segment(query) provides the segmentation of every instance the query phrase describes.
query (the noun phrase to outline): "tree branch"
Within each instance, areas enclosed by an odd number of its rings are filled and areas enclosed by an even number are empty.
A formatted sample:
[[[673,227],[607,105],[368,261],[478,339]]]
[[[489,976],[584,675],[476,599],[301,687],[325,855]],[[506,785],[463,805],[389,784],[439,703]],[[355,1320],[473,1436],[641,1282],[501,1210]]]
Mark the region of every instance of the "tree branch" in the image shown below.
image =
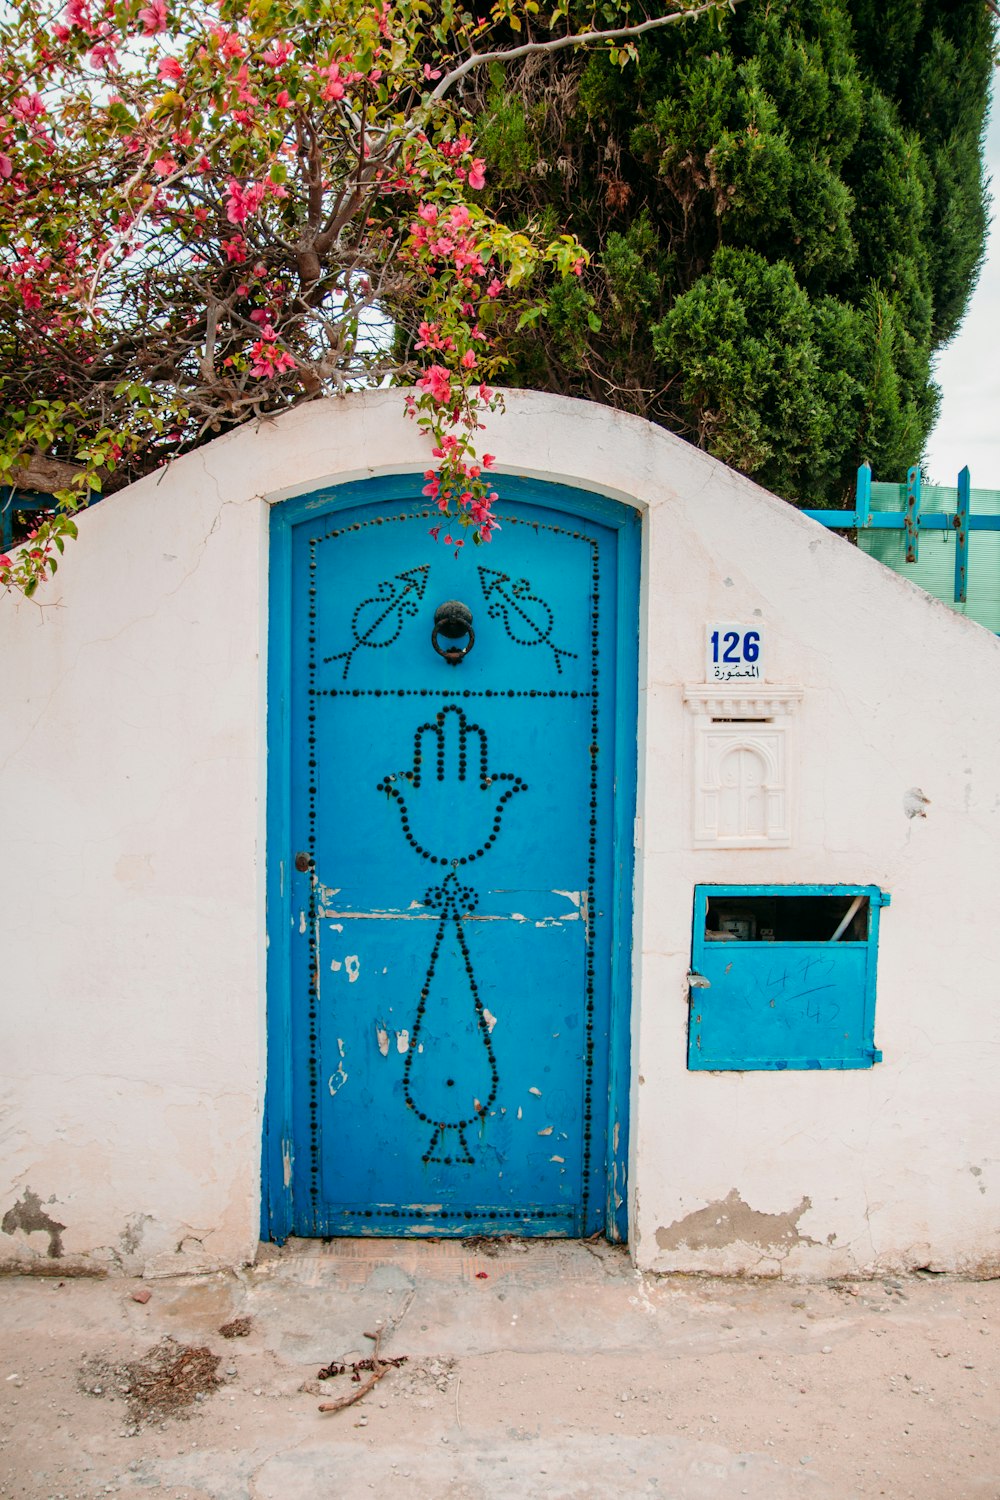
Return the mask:
[[[428,103],[433,104],[443,99],[455,83],[474,69],[496,61],[509,62],[531,55],[550,53],[570,47],[579,47],[595,43],[625,40],[686,20],[693,20],[704,14],[721,9],[733,9],[741,0],[706,0],[692,9],[675,11],[667,15],[650,18],[636,24],[606,30],[577,33],[540,42],[528,42],[517,47],[472,54],[442,78],[429,97]]]
[[[70,488],[77,476],[84,472],[84,465],[75,463],[68,463],[50,458],[42,454],[34,454],[25,465],[9,471],[5,479],[5,485],[17,489],[48,494],[60,489]]]

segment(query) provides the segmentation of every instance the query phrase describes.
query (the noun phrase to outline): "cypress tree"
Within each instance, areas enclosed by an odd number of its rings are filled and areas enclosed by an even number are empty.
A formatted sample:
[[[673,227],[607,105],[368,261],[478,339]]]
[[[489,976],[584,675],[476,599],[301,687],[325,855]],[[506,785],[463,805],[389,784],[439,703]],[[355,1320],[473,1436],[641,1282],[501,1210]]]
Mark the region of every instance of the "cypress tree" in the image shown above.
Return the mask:
[[[984,0],[745,0],[718,21],[656,33],[639,44],[637,63],[622,71],[606,53],[496,68],[478,83],[479,140],[491,165],[492,206],[510,221],[573,231],[591,251],[592,263],[573,285],[551,286],[545,312],[528,327],[507,329],[510,383],[583,396],[638,413],[686,437],[794,502],[812,506],[844,503],[858,462],[867,457],[881,479],[899,479],[919,457],[937,411],[931,357],[959,326],[982,258],[987,223],[981,152],[993,43],[993,22]]]

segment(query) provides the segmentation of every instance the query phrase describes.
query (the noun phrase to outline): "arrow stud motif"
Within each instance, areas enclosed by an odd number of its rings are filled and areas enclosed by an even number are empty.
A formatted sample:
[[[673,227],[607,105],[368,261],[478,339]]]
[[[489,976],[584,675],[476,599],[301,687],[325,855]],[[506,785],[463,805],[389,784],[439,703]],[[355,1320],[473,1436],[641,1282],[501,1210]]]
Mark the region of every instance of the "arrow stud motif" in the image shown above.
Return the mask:
[[[430,565],[423,565],[402,571],[392,579],[378,582],[375,595],[362,600],[354,610],[350,626],[355,641],[348,650],[324,658],[325,664],[344,660],[343,679],[347,679],[355,653],[361,648],[375,649],[392,645],[400,635],[406,618],[415,616],[426,589]]]
[[[502,619],[508,636],[517,644],[525,647],[544,645],[552,651],[557,671],[562,674],[562,657],[577,658],[577,653],[558,646],[550,639],[555,617],[545,600],[531,591],[530,581],[524,578],[512,581],[506,573],[480,566],[478,570],[484,596],[488,606],[488,615],[494,619]]]

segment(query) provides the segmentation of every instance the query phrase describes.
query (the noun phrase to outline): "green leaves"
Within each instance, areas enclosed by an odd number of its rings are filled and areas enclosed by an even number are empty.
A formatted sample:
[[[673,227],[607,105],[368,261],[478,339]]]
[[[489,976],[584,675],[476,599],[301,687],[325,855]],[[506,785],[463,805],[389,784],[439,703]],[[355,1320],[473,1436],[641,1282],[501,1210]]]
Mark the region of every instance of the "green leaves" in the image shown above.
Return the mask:
[[[0,423],[0,473],[10,475],[31,454],[77,466],[72,482],[58,491],[60,516],[249,418],[281,411],[300,400],[389,377],[423,380],[412,411],[437,446],[448,515],[486,536],[489,488],[474,459],[480,409],[495,403],[488,384],[506,360],[490,341],[508,316],[527,334],[551,315],[549,285],[573,283],[563,307],[582,304],[581,328],[596,332],[601,319],[578,286],[589,257],[558,224],[497,217],[483,199],[489,170],[461,96],[435,97],[434,82],[526,23],[546,25],[538,0],[499,0],[489,20],[449,0],[288,0],[168,0],[166,12],[129,0],[107,12],[98,38],[85,18],[51,32],[38,26],[32,0],[13,0],[9,73],[17,108],[0,118],[0,239],[9,272],[0,311],[5,397]],[[69,534],[47,520],[0,581],[20,587],[49,573]],[[626,8],[609,0],[604,9],[613,23]],[[45,75],[45,98],[34,94],[34,80]]]
[[[642,39],[635,66],[623,76],[606,52],[573,66],[568,80],[540,70],[495,71],[479,100],[494,155],[506,165],[491,199],[501,215],[573,229],[591,254],[581,290],[552,286],[544,318],[506,331],[514,381],[613,402],[685,435],[795,501],[838,504],[861,457],[879,455],[881,477],[899,478],[918,457],[937,408],[930,355],[953,332],[970,291],[985,236],[979,139],[985,110],[992,25],[985,6],[942,0],[902,0],[888,8],[871,0],[744,0],[731,15]]]
[[[832,414],[821,394],[819,352],[813,336],[811,305],[788,264],[771,264],[753,252],[722,249],[718,252],[708,273],[675,303],[669,314],[652,331],[654,345],[669,375],[678,380],[690,421],[713,452],[728,462],[752,467],[767,485],[786,490],[804,455],[818,451],[831,434]]]
[[[794,498],[832,496],[863,450],[896,465],[906,444],[919,446],[935,406],[929,354],[958,318],[983,240],[978,156],[990,26],[950,0],[903,0],[886,22],[906,57],[902,67],[882,55],[880,10],[864,0],[742,0],[733,11],[613,44],[463,72],[471,53],[522,41],[535,48],[573,24],[617,26],[632,13],[628,0],[605,0],[580,12],[566,1],[498,0],[488,15],[451,0],[220,0],[170,0],[165,31],[141,37],[141,0],[115,7],[98,44],[78,26],[50,35],[29,0],[10,0],[10,105],[0,107],[0,238],[6,274],[0,316],[0,477],[38,457],[78,466],[59,494],[60,520],[90,496],[113,490],[241,422],[318,395],[388,378],[418,383],[412,413],[434,441],[445,514],[475,532],[491,491],[474,458],[481,410],[495,400],[487,383],[510,361],[510,379],[609,401],[666,423]],[[19,579],[47,575],[71,532],[57,529],[18,555]]]

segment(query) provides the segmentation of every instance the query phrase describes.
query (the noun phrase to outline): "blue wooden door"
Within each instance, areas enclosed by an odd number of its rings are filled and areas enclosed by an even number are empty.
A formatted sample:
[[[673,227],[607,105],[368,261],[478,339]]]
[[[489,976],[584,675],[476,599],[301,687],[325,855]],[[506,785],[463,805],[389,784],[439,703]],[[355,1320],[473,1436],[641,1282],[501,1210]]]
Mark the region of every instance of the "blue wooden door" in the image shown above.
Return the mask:
[[[574,492],[507,481],[502,492],[500,532],[490,546],[455,551],[433,540],[418,480],[397,478],[342,489],[276,513],[273,643],[271,864],[279,870],[271,889],[270,1232],[311,1235],[496,1233],[584,1235],[603,1228],[619,1236],[624,1222],[625,1088],[634,729],[636,521],[623,507],[595,500],[581,516]],[[445,601],[460,601],[472,615],[470,634],[434,637],[435,612]]]

